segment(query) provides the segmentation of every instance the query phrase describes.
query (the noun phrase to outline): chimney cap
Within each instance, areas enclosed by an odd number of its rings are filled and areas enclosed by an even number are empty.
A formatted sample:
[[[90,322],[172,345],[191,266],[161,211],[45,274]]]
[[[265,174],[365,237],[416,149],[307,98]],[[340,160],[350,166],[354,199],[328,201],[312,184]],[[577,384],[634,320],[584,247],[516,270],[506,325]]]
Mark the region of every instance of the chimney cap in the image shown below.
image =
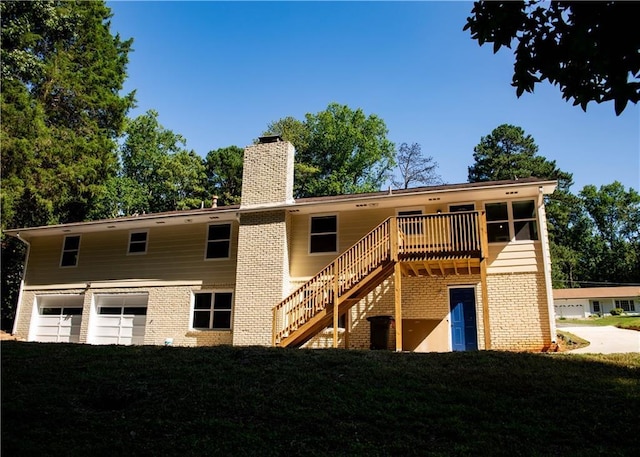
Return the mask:
[[[281,135],[277,135],[273,134],[275,135],[268,135],[259,137],[258,142],[260,144],[273,143],[282,141]]]

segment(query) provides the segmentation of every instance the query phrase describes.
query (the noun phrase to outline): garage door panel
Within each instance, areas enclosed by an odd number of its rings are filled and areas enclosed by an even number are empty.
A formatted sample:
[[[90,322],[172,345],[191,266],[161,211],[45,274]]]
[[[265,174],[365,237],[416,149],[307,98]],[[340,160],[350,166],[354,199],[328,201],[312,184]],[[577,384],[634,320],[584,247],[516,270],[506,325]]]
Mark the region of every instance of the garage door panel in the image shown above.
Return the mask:
[[[80,329],[82,320],[82,307],[83,297],[79,296],[37,296],[38,312],[38,318],[33,339],[40,342],[79,342]]]
[[[95,327],[95,335],[92,341],[95,344],[122,344],[126,345],[135,344],[143,344],[144,340],[146,321],[147,301],[147,297],[138,295],[132,296],[118,295],[120,296],[100,296],[97,302],[98,310]]]

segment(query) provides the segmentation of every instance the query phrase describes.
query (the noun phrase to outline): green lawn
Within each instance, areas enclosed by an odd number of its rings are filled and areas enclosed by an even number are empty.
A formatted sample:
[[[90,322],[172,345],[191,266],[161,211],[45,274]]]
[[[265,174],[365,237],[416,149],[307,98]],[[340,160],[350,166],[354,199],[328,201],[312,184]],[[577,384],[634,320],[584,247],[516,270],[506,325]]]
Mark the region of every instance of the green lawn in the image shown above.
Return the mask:
[[[637,430],[640,407],[640,356],[635,354],[603,355],[540,354],[488,352],[429,354],[399,354],[385,351],[293,350],[258,348],[101,347],[82,345],[6,342],[2,343],[2,456],[120,456],[124,455],[303,456],[390,456],[423,455],[459,456],[496,455],[557,456],[635,455],[638,449]]]
[[[558,321],[562,323],[569,323],[583,325],[610,326],[609,325],[625,329],[640,330],[640,316],[629,316],[625,315],[619,316],[605,315],[602,317],[592,317],[584,319],[559,319]]]

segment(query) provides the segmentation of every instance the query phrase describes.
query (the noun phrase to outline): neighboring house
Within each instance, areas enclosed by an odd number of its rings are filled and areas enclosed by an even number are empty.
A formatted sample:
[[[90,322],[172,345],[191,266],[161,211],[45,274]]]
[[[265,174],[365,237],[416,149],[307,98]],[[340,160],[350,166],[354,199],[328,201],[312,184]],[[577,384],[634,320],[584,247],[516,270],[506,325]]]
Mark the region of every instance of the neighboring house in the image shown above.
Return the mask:
[[[573,318],[585,318],[591,315],[599,315],[610,314],[611,309],[618,308],[622,309],[627,313],[635,313],[640,311],[640,286],[626,286],[622,287],[603,287],[591,288],[553,289],[554,305],[556,317]]]
[[[293,199],[293,146],[277,137],[263,137],[258,144],[245,148],[242,199],[240,206],[218,207],[6,231],[28,244],[28,253],[14,329],[15,335],[26,340],[105,344],[244,345],[370,348],[370,317],[393,316],[388,347],[408,351],[441,351],[487,349],[541,351],[550,347],[555,339],[549,252],[543,196],[554,191],[557,182],[534,179],[448,185],[350,195]]]

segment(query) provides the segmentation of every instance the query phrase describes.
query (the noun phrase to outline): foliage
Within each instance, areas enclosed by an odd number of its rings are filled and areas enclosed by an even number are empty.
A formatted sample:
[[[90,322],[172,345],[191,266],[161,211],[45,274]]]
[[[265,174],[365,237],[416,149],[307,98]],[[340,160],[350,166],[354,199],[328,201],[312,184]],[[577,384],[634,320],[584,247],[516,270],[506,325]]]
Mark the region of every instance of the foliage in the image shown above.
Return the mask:
[[[604,448],[610,455],[634,455],[638,442],[628,425],[635,423],[640,402],[640,358],[637,354],[593,355],[482,352],[433,354],[395,353],[384,351],[292,350],[252,347],[130,347],[2,342],[2,410],[5,418],[1,432],[3,455],[165,455],[169,453],[179,455],[295,455],[322,456],[423,455],[446,456],[491,455],[598,455]],[[580,411],[560,427],[549,427],[569,411]],[[606,433],[594,433],[593,424],[606,424]]]
[[[621,308],[613,308],[610,312],[611,315],[614,316],[619,316],[623,314],[624,314],[624,310]]]
[[[192,151],[185,150],[186,141],[182,136],[164,128],[158,121],[158,112],[150,110],[127,123],[125,138],[121,148],[122,171],[114,184],[115,195],[122,197],[121,203],[116,210],[121,214],[131,214],[130,211],[141,213],[148,212],[159,212],[199,207],[207,197],[205,167],[202,160]]]
[[[640,331],[640,316],[636,316],[625,314],[623,309],[619,308],[620,312],[619,315],[608,315],[598,316],[591,315],[589,319],[564,319],[562,323],[596,326],[614,326],[618,328]]]
[[[640,34],[635,32],[640,11],[640,5],[636,2],[542,2],[538,0],[525,1],[476,2],[464,28],[480,44],[493,43],[494,54],[503,46],[510,47],[516,41],[513,85],[519,98],[524,91],[533,92],[536,83],[546,80],[559,87],[565,100],[571,100],[585,110],[590,101],[598,103],[614,101],[616,115],[622,113],[628,102],[637,103],[640,98]]]
[[[36,1],[32,2],[0,2],[2,78],[0,140],[2,144],[1,174],[2,178],[2,228],[32,226],[85,220],[89,217],[117,168],[116,141],[122,130],[126,113],[133,104],[133,94],[120,95],[124,80],[131,40],[124,41],[110,33],[110,11],[103,2]],[[4,287],[2,301],[3,317],[12,315],[19,269],[13,270],[21,262],[13,257],[25,251],[13,247],[13,242],[2,240],[2,278],[12,282]]]
[[[243,163],[244,150],[237,146],[230,146],[225,148],[220,148],[209,152],[205,160],[206,173],[208,180],[208,190],[211,195],[217,195],[219,198],[219,205],[232,205],[240,203],[242,185]]]
[[[434,160],[432,156],[424,156],[422,152],[420,144],[416,143],[409,145],[403,142],[398,149],[396,157],[397,169],[400,175],[401,180],[394,180],[393,183],[397,188],[407,189],[412,183],[426,185],[432,185],[439,184],[443,181],[436,171],[438,164]]]
[[[347,194],[379,190],[394,164],[394,144],[386,138],[388,132],[384,121],[375,115],[366,115],[361,109],[353,110],[345,105],[330,103],[326,109],[315,114],[307,113],[304,122],[288,117],[269,124],[265,134],[279,134],[294,145],[296,149],[296,175],[294,191],[296,197]]]

